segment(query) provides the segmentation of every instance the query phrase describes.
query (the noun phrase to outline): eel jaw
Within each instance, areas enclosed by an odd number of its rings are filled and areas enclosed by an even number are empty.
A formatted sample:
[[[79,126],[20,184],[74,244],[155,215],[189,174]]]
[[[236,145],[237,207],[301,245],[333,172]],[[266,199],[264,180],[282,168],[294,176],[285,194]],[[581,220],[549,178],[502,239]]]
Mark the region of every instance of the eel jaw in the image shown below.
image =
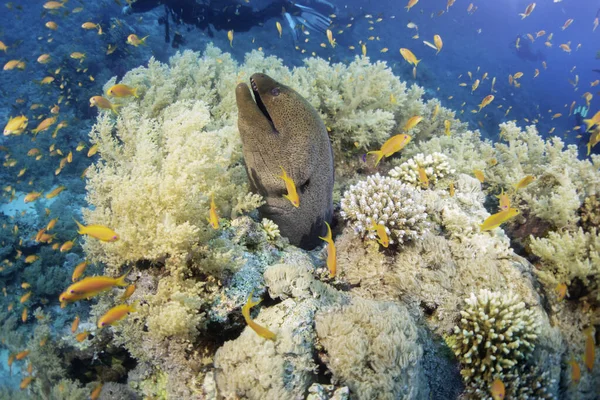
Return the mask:
[[[259,109],[268,121],[270,124],[272,128],[275,133],[278,133],[277,129],[275,128],[274,123],[270,115],[269,114],[265,105],[261,98],[258,88],[258,87],[254,79],[250,78],[250,82],[252,91],[254,95],[255,101]]]

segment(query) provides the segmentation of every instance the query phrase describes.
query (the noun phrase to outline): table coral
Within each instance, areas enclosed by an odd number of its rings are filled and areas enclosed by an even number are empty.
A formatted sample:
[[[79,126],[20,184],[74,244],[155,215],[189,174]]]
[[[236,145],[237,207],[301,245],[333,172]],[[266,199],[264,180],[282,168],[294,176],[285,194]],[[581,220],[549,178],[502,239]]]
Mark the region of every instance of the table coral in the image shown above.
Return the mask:
[[[351,225],[357,234],[375,240],[375,233],[370,228],[375,224],[383,224],[391,237],[390,243],[397,242],[401,244],[408,241],[420,238],[427,230],[428,226],[426,210],[421,201],[421,195],[419,190],[394,178],[381,176],[376,174],[350,187],[345,193],[341,202],[341,214],[344,219],[349,220]]]
[[[539,322],[534,311],[526,307],[519,297],[513,293],[506,293],[494,292],[483,289],[476,295],[472,292],[470,297],[465,300],[465,308],[460,311],[461,317],[459,324],[454,328],[453,343],[452,347],[463,368],[461,373],[468,384],[478,377],[488,383],[499,377],[502,378],[529,355],[535,347],[535,341],[539,334]]]

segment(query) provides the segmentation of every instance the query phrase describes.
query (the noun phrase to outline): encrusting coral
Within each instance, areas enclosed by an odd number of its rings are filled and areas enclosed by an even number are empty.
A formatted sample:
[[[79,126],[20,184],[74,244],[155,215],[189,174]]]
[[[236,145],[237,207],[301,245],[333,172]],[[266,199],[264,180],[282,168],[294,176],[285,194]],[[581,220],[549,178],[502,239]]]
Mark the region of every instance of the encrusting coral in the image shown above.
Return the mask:
[[[349,220],[351,225],[357,234],[375,239],[375,231],[371,228],[376,224],[383,224],[390,235],[390,243],[402,243],[419,238],[426,232],[428,227],[426,210],[421,201],[421,195],[419,190],[396,179],[375,174],[351,187],[345,192],[341,202],[341,214],[343,218]]]

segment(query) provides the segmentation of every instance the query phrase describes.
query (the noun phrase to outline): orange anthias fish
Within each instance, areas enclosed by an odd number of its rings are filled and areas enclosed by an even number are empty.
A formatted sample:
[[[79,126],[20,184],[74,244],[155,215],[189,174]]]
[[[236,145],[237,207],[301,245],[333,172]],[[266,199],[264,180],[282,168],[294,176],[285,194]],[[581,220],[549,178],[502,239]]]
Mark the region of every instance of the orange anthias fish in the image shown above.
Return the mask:
[[[79,316],[76,316],[72,323],[71,328],[71,332],[74,333],[77,331],[79,324],[80,320]]]
[[[389,245],[389,237],[386,230],[385,225],[373,223],[370,229],[375,230],[377,234],[377,239],[376,239],[383,247],[387,248]]]
[[[408,131],[412,129],[423,120],[423,117],[419,116],[412,116],[407,122],[403,128],[404,131]]]
[[[533,11],[535,9],[536,3],[532,3],[528,5],[524,13],[519,14],[522,18],[523,19],[524,19],[530,15]]]
[[[59,301],[74,301],[95,296],[101,292],[109,290],[115,286],[119,286],[124,287],[129,285],[125,280],[130,271],[117,278],[114,278],[106,276],[101,276],[87,277],[69,286],[59,297]]]
[[[494,229],[498,227],[509,220],[520,214],[519,210],[515,208],[509,208],[509,209],[501,211],[488,217],[480,226],[480,231],[485,231]]]
[[[88,264],[87,260],[78,264],[75,268],[72,275],[72,282],[75,282],[81,277],[85,270]]]
[[[252,300],[253,292],[251,292],[248,298],[246,304],[242,308],[242,314],[245,320],[248,325],[252,329],[259,335],[264,338],[271,340],[275,340],[276,334],[272,332],[266,328],[253,321],[250,316],[250,309],[255,306],[259,304],[262,300],[260,299],[254,303]]]
[[[401,48],[400,51],[401,54],[406,61],[416,67],[421,60],[418,60],[414,54],[413,55],[412,51],[406,48]]]
[[[288,193],[282,196],[287,199],[291,202],[294,207],[298,208],[300,205],[300,201],[299,196],[297,192],[295,183],[294,183],[293,179],[288,176],[284,168],[280,166],[283,174],[279,177],[284,180],[287,192]]]
[[[385,142],[378,151],[371,151],[366,154],[374,154],[377,156],[375,165],[376,167],[383,157],[389,157],[395,153],[401,150],[411,141],[412,137],[407,134],[399,134],[392,137]]]
[[[108,325],[112,325],[117,322],[123,319],[130,313],[136,311],[133,306],[126,304],[122,304],[114,307],[109,310],[98,320],[97,327],[102,328]]]
[[[211,201],[209,213],[209,217],[207,217],[207,220],[210,226],[215,230],[219,228],[219,220],[217,212],[216,205],[214,201],[214,195],[211,195]]]
[[[102,241],[107,242],[113,242],[119,240],[119,235],[111,229],[105,226],[101,225],[96,225],[94,224],[85,226],[81,224],[75,220],[78,227],[78,233],[82,235],[87,235],[95,238]]]
[[[102,109],[107,109],[111,110],[116,114],[118,114],[117,109],[120,105],[113,104],[108,100],[105,98],[101,96],[94,96],[90,98],[90,107],[91,107],[95,106]]]
[[[124,84],[118,84],[113,86],[107,90],[107,95],[121,98],[130,96],[139,97],[137,93],[137,88],[133,88],[128,86]]]
[[[571,379],[573,383],[578,384],[581,378],[581,370],[578,364],[575,360],[573,356],[569,362],[569,363],[571,367]]]
[[[327,242],[327,255],[328,253],[327,262],[327,266],[330,273],[330,277],[332,278],[335,276],[337,267],[337,262],[336,249],[335,244],[332,238],[332,234],[331,229],[329,224],[325,221],[327,228],[327,237],[318,237],[326,242]]]
[[[418,3],[419,0],[409,0],[409,1],[406,7],[405,7],[407,10],[407,12]]]
[[[97,400],[99,397],[102,391],[103,384],[101,383],[94,388],[94,389],[90,395],[90,400]]]
[[[505,398],[505,386],[501,380],[497,378],[497,379],[494,380],[490,386],[490,393],[492,396],[493,400],[504,400]]]
[[[534,181],[535,181],[536,177],[532,175],[527,175],[514,185],[512,186],[517,190],[525,188]]]
[[[149,35],[144,37],[140,39],[136,34],[130,34],[127,38],[126,43],[131,45],[135,47],[137,47],[141,45],[145,45],[145,42]]]
[[[485,97],[479,105],[479,111],[483,110],[481,109],[483,108],[490,104],[494,99],[494,97],[493,95],[489,95]]]
[[[588,327],[590,328],[585,329],[583,333],[586,337],[585,346],[585,350],[583,359],[588,371],[592,371],[595,359],[595,351],[594,334],[594,330],[593,326]]]

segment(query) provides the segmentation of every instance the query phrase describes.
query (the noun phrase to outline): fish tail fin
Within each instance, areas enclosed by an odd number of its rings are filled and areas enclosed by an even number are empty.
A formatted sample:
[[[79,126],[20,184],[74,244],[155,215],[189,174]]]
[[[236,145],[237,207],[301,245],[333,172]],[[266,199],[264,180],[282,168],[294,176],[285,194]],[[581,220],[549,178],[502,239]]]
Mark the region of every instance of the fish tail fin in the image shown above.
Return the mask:
[[[145,43],[146,39],[151,35],[148,35],[146,36],[141,39],[140,40],[141,44],[144,45],[145,45]]]
[[[118,112],[118,108],[122,106],[119,104],[112,104],[111,106],[111,110],[116,114],[118,115],[119,114]]]
[[[584,119],[583,121],[586,125],[586,131],[589,131],[590,129],[594,124],[594,123],[592,119]]]
[[[129,285],[129,284],[126,280],[126,278],[129,274],[131,272],[132,268],[129,268],[122,276],[118,277],[115,284],[118,286],[125,287]]]
[[[591,152],[591,142],[588,142],[587,145],[587,152],[586,156],[589,156]]]
[[[384,155],[382,151],[380,150],[376,151],[373,151],[367,152],[367,156],[369,154],[375,154],[377,158],[376,159],[376,160],[375,166],[377,166],[383,157]]]
[[[132,91],[132,93],[135,98],[139,98],[139,96],[137,92],[138,90],[138,88],[134,88]]]
[[[73,219],[77,225],[79,230],[78,231],[79,234],[83,234],[83,232],[85,228],[85,226],[80,223],[74,218]]]
[[[519,13],[519,14],[523,20],[524,19],[528,16],[527,15],[523,13]]]
[[[415,64],[415,69],[421,61],[421,60],[416,59]]]

